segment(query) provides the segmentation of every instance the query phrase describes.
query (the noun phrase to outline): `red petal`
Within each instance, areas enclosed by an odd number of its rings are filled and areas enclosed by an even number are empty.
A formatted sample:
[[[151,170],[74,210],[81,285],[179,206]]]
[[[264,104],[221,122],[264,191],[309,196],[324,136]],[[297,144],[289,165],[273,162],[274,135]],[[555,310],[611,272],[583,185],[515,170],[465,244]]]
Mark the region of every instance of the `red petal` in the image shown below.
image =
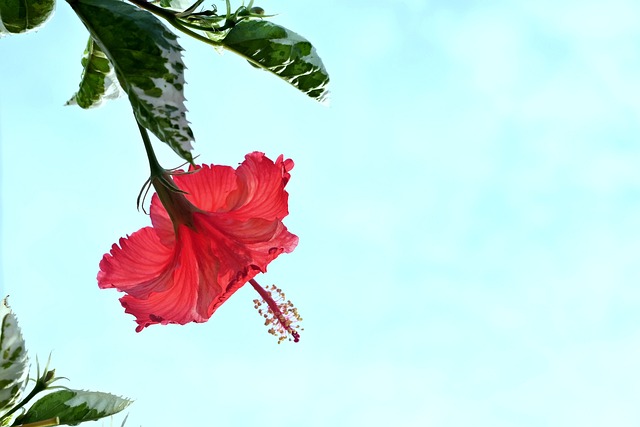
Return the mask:
[[[298,237],[290,233],[280,221],[267,221],[260,219],[252,219],[245,221],[237,221],[228,214],[195,214],[195,226],[211,247],[216,256],[220,261],[220,275],[230,271],[230,277],[219,278],[219,283],[223,284],[238,274],[245,275],[249,266],[253,266],[262,272],[266,271],[267,264],[283,252],[291,252],[298,243]]]
[[[239,252],[235,254],[224,245],[219,245],[220,240],[214,240],[185,226],[181,226],[178,231],[175,259],[169,264],[161,275],[165,278],[163,288],[142,297],[127,295],[119,299],[127,312],[135,316],[139,331],[145,327],[154,324],[201,322],[208,320],[215,310],[238,289],[258,272],[249,271],[238,274],[238,270],[247,270],[246,261]],[[222,258],[226,263],[224,272],[219,271]],[[226,285],[223,290],[218,279],[223,279]]]
[[[198,296],[198,284],[199,276],[197,266],[197,259],[194,255],[190,237],[190,233],[183,233],[176,249],[175,261],[165,266],[165,270],[162,275],[165,279],[164,287],[143,297],[137,297],[130,294],[120,298],[121,303],[125,308],[126,312],[134,315],[139,326],[136,330],[139,331],[152,324],[163,323],[161,324],[174,323],[185,324],[193,321],[198,322],[205,322],[210,315],[198,313],[196,307]]]
[[[173,248],[161,243],[154,229],[150,227],[146,227],[125,238],[121,238],[119,242],[120,246],[114,244],[109,254],[105,254],[100,263],[100,271],[97,276],[99,288],[114,288],[142,298],[153,291],[160,291],[166,287],[166,270],[174,255]]]
[[[237,179],[234,169],[228,166],[206,165],[202,165],[201,167],[185,174],[174,175],[174,180],[178,187],[187,193],[186,196],[188,200],[201,210],[211,212],[227,211],[232,208],[227,203],[227,198],[229,194],[237,188]]]
[[[238,179],[238,189],[235,194],[230,195],[230,199],[236,198],[236,208],[231,212],[237,219],[260,218],[269,220],[282,219],[288,214],[288,193],[283,190],[289,175],[284,164],[280,162],[277,164],[265,157],[263,153],[255,152],[245,156],[245,160],[238,168],[236,172]],[[292,162],[288,165],[292,167]]]
[[[166,245],[172,245],[175,241],[175,232],[173,224],[166,210],[160,201],[158,195],[154,194],[151,201],[150,211],[150,215],[153,226],[161,242]]]

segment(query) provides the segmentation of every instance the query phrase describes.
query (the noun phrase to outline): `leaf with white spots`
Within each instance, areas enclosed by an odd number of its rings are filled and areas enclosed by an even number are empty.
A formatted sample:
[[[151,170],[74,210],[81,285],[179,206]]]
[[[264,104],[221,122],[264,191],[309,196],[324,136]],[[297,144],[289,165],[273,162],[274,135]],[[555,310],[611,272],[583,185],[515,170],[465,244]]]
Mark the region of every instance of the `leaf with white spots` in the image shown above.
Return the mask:
[[[128,96],[137,118],[141,125],[153,132],[160,140],[166,143],[179,155],[187,161],[192,161],[191,154],[193,135],[186,118],[185,99],[183,93],[184,83],[184,65],[182,59],[182,49],[177,41],[177,36],[166,28],[161,22],[150,13],[124,2],[115,0],[67,0],[86,27],[95,41],[113,66],[119,83]]]
[[[327,101],[329,77],[322,61],[309,41],[292,31],[267,21],[245,20],[236,24],[221,42],[224,47],[246,58],[252,65],[269,71],[275,74],[312,98],[322,102]]]
[[[117,413],[123,410],[131,404],[131,400],[120,397],[108,393],[66,389],[54,392],[44,396],[33,404],[25,414],[19,417],[16,421],[22,424],[27,424],[58,417],[61,424],[74,425],[87,421],[94,421]]]
[[[114,69],[105,54],[94,41],[90,36],[82,60],[83,72],[78,91],[65,105],[77,105],[84,109],[96,107],[102,104],[103,100],[117,98],[120,92]]]
[[[37,29],[46,23],[46,22],[52,15],[55,4],[55,0],[0,0],[0,36],[15,33],[25,33]]]
[[[6,298],[0,303],[0,416],[13,407],[19,398],[26,385],[28,373],[28,359],[24,341],[15,316],[9,307]]]

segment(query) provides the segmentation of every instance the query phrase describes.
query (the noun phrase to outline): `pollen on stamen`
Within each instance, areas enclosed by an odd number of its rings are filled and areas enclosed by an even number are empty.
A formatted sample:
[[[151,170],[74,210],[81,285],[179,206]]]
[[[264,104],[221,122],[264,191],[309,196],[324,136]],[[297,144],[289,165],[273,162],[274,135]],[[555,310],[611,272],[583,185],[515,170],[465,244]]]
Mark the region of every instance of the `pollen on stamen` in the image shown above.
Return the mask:
[[[255,280],[251,279],[250,282],[263,299],[254,299],[254,308],[258,310],[259,315],[265,319],[264,324],[269,327],[268,332],[278,338],[278,344],[286,340],[298,342],[300,338],[299,332],[304,330],[298,323],[303,320],[299,314],[297,309],[290,300],[286,300],[284,292],[279,288],[274,285],[272,285],[266,289],[262,288]]]

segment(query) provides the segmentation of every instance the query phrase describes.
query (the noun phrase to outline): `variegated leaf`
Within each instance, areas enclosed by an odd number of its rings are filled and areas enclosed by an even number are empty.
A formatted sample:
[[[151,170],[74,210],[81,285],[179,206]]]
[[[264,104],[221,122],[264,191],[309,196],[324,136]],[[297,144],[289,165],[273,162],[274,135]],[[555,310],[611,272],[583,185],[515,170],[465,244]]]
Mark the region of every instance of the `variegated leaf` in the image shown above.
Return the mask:
[[[321,102],[327,101],[329,77],[321,59],[309,41],[292,31],[267,21],[259,20],[244,20],[235,25],[221,42],[224,47],[246,58],[251,64],[269,71],[275,74],[309,96]]]
[[[150,13],[122,1],[106,0],[67,0],[114,67],[118,81],[128,96],[138,121],[187,161],[192,161],[191,154],[193,135],[186,118],[185,98],[183,94],[184,82],[184,66],[180,46],[175,35]]]
[[[82,60],[83,71],[81,80],[78,91],[65,105],[77,105],[84,109],[96,107],[102,104],[103,100],[117,98],[120,92],[114,70],[105,54],[93,40],[90,36]]]
[[[15,316],[9,307],[6,298],[0,304],[0,416],[11,408],[17,401],[23,391],[26,384],[28,373],[28,359],[24,341]]]
[[[25,414],[20,416],[16,421],[22,424],[27,424],[58,417],[61,424],[74,425],[87,421],[94,421],[117,413],[123,410],[131,404],[131,400],[113,395],[108,393],[66,389],[54,392],[44,396],[33,404]]]
[[[0,0],[0,35],[15,33],[23,33],[35,30],[43,25],[51,16],[53,12],[55,4],[55,0]]]

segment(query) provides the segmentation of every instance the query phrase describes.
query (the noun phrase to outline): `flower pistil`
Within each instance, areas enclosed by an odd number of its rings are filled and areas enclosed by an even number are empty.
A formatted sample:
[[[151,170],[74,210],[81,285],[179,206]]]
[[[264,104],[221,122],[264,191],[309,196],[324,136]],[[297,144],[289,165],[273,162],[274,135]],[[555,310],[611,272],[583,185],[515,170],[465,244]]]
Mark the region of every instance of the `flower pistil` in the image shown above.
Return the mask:
[[[266,290],[253,279],[248,281],[263,299],[253,299],[254,305],[260,315],[265,318],[265,326],[270,326],[268,332],[278,338],[278,344],[287,339],[290,341],[299,342],[300,336],[299,331],[305,330],[295,323],[303,321],[297,309],[290,300],[287,300],[283,291],[274,285],[269,286]],[[262,303],[267,303],[267,308],[263,308]],[[277,295],[274,300],[273,294]]]

